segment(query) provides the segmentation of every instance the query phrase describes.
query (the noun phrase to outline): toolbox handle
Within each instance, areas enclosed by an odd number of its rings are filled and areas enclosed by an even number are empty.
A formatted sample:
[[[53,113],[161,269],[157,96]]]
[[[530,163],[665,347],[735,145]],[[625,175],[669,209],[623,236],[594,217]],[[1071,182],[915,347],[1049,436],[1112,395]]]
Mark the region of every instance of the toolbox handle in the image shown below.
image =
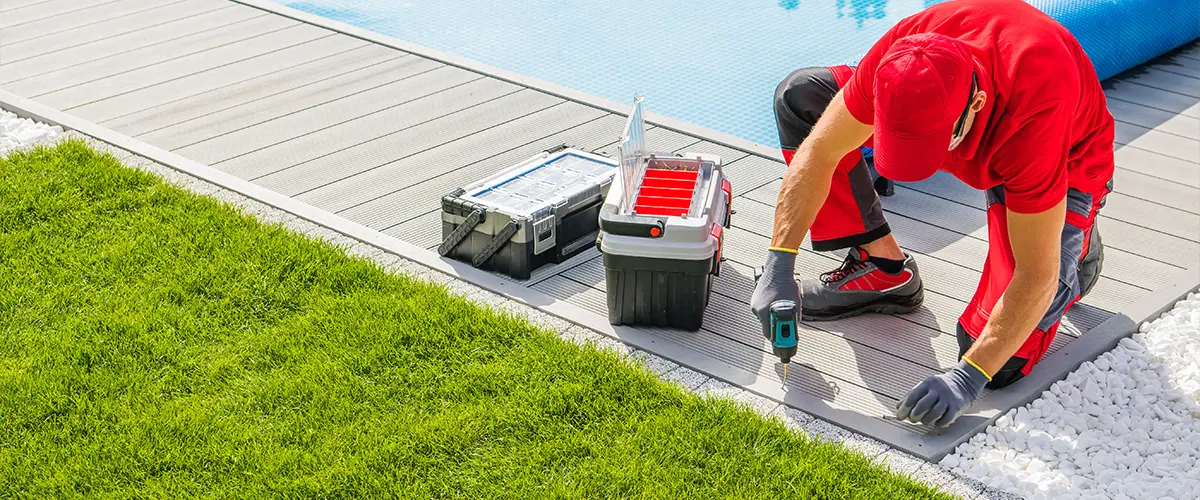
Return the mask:
[[[617,235],[657,238],[662,237],[665,232],[665,224],[662,218],[633,215],[618,214],[615,205],[606,204],[602,207],[599,225],[601,230],[606,233]]]

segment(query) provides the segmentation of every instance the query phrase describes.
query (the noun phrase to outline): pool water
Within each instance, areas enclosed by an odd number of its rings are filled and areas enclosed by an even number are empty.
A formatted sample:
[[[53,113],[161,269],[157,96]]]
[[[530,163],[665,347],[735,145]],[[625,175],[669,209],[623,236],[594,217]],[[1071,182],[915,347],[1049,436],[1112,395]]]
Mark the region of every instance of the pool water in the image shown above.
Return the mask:
[[[896,21],[942,0],[591,0],[314,0],[282,2],[297,9],[601,97],[632,104],[635,95],[644,95],[648,110],[768,146],[779,146],[773,111],[773,94],[778,82],[798,67],[854,62]],[[1200,35],[1200,0],[1029,0],[1062,22],[1078,37],[1104,79]]]
[[[617,0],[506,0],[310,0],[285,3],[290,7],[588,93],[632,105],[635,94],[645,95],[647,110],[773,147],[778,145],[772,103],[775,86],[791,71],[802,66],[846,63],[857,59],[877,38],[901,18],[937,0],[727,0],[675,1]]]

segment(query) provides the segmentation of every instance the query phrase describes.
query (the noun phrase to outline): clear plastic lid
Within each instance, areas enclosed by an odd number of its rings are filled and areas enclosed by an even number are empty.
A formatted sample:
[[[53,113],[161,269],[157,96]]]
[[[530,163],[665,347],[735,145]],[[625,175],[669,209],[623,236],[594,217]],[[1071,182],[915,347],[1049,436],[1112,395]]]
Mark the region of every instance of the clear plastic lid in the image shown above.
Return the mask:
[[[622,213],[632,213],[638,187],[646,169],[646,149],[644,137],[644,125],[642,109],[643,97],[638,96],[630,113],[618,146],[622,192],[622,197],[620,209]]]
[[[519,174],[468,194],[471,198],[509,213],[526,215],[557,201],[594,186],[605,177],[613,175],[613,165],[599,160],[572,153],[563,153],[549,158],[526,169],[521,170]]]

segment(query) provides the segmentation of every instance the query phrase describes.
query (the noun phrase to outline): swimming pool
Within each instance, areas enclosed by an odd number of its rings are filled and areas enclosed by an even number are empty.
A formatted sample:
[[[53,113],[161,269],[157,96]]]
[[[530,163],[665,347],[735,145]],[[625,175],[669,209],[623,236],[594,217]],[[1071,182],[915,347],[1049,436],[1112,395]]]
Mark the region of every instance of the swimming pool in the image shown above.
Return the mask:
[[[290,7],[616,101],[631,103],[635,94],[645,95],[648,110],[775,148],[779,146],[771,102],[777,83],[797,67],[846,63],[856,59],[897,20],[943,0],[694,0],[690,1],[620,0],[592,1],[576,0],[309,0],[284,3]],[[1192,22],[1200,9],[1196,0],[1035,0],[1031,3],[1084,33],[1076,33],[1104,78],[1147,59],[1196,37],[1200,21],[1181,31],[1162,26]],[[1169,13],[1148,28],[1126,21],[1120,29],[1113,29],[1111,13],[1100,13],[1097,8],[1146,13],[1150,9]]]

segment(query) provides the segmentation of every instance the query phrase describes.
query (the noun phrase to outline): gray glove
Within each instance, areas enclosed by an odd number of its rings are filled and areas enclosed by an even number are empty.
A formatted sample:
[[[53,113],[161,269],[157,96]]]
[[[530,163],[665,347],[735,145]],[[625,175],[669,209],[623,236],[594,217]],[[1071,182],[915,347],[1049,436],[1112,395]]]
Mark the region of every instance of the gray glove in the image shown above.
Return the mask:
[[[946,373],[928,377],[914,388],[900,404],[896,412],[897,419],[941,427],[945,427],[953,423],[975,400],[988,382],[987,374],[966,361],[960,361]]]
[[[770,308],[772,303],[779,300],[790,300],[795,302],[799,310],[801,306],[801,299],[799,287],[794,278],[795,261],[797,257],[796,253],[770,249],[762,274],[759,278],[754,292],[750,300],[751,310],[761,322],[764,336],[769,342],[771,340],[770,319]]]

